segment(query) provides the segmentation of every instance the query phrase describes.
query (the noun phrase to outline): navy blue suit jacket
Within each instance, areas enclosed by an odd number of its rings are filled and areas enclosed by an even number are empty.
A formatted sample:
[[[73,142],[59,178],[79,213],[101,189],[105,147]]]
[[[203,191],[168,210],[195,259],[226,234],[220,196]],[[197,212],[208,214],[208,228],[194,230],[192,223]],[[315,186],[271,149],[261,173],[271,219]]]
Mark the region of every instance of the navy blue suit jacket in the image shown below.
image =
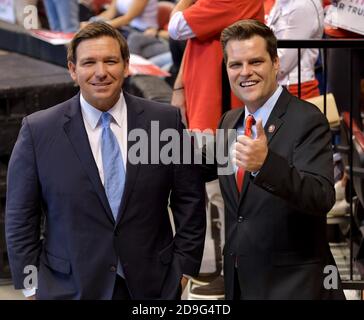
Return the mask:
[[[198,170],[193,165],[133,164],[127,162],[125,191],[120,206],[119,218],[115,223],[88,140],[77,95],[71,99],[52,108],[35,113],[25,118],[9,163],[6,214],[6,238],[11,269],[15,288],[23,289],[24,269],[28,264],[38,267],[37,299],[111,299],[116,278],[115,267],[119,258],[122,263],[131,297],[135,299],[178,299],[180,292],[180,279],[182,274],[198,275],[203,249],[205,225],[204,186]],[[183,128],[178,109],[124,94],[127,106],[128,132],[136,128],[144,128],[150,138],[151,121],[159,121],[160,130],[171,128],[181,133]],[[173,234],[167,208],[170,203],[176,227],[176,235]],[[41,214],[46,218],[41,238]],[[128,150],[134,144],[128,140]],[[167,143],[161,141],[159,150]]]
[[[268,156],[255,179],[249,172],[245,173],[242,192],[238,194],[234,175],[220,176],[220,185],[225,203],[226,225],[226,242],[224,250],[226,299],[232,299],[234,295],[234,281],[240,282],[241,290],[241,299],[340,299],[345,298],[338,278],[338,290],[324,289],[325,265],[335,265],[326,237],[326,215],[335,202],[331,137],[328,122],[318,108],[291,95],[285,88],[279,98],[265,126],[265,132],[268,142]],[[244,109],[236,109],[225,114],[220,125],[221,129],[235,128],[244,118]]]

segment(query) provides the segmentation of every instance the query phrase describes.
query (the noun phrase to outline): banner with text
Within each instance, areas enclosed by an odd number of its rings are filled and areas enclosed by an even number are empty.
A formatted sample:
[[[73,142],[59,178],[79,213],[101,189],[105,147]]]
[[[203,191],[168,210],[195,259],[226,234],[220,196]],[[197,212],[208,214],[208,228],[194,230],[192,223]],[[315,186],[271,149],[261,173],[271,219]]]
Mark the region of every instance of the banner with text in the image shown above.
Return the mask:
[[[354,32],[364,35],[364,0],[333,0],[326,13],[325,19],[325,23],[337,27]]]

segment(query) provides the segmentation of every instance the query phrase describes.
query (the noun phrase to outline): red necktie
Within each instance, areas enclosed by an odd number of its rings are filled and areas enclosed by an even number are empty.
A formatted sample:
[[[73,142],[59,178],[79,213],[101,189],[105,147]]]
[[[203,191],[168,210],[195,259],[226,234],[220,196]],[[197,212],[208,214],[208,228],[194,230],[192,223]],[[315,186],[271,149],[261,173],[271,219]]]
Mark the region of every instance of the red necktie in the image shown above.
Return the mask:
[[[248,115],[245,121],[245,124],[244,135],[251,137],[252,135],[252,127],[255,123],[255,120],[253,116],[252,115]],[[239,167],[237,171],[236,178],[237,187],[239,192],[240,193],[242,189],[243,182],[245,170],[241,167]]]

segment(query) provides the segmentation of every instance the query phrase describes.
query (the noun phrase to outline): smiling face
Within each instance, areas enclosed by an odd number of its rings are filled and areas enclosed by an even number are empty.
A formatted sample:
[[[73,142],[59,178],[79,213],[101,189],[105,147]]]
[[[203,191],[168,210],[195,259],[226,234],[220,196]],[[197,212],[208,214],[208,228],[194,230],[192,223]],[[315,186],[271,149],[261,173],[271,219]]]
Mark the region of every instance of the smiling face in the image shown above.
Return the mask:
[[[230,85],[234,94],[244,102],[250,112],[253,113],[267,101],[275,91],[278,85],[276,79],[279,66],[279,62],[278,57],[272,60],[266,48],[266,43],[263,37],[258,36],[254,36],[244,40],[230,40],[226,45],[226,51],[227,59],[226,64]]]
[[[75,64],[69,60],[68,67],[72,78],[80,87],[81,93],[87,102],[96,108],[102,111],[106,111],[113,107],[120,97],[121,89],[125,78],[128,74],[128,62],[123,61],[120,50],[120,46],[117,40],[108,36],[100,36],[102,37],[84,40],[77,46],[77,60]]]

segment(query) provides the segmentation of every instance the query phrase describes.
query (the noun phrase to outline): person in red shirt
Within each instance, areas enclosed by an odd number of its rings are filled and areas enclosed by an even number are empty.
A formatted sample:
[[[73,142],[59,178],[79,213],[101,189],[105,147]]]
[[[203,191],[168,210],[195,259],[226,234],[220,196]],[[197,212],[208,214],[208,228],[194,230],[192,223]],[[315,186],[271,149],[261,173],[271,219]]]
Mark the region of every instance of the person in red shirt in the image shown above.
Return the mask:
[[[175,88],[172,103],[186,111],[186,118],[188,126],[191,130],[197,129],[201,130],[210,129],[215,130],[222,114],[222,71],[223,57],[219,39],[222,30],[236,21],[244,19],[257,19],[263,22],[264,16],[263,0],[256,1],[242,0],[219,0],[215,1],[205,0],[181,0],[174,9],[169,26],[170,36],[176,40],[189,39],[187,45],[184,56],[184,60],[175,83]],[[236,99],[232,99],[232,106],[240,106],[241,102]]]
[[[264,0],[264,5],[265,17],[265,21],[266,21],[269,14],[271,10],[275,3],[275,0]]]

